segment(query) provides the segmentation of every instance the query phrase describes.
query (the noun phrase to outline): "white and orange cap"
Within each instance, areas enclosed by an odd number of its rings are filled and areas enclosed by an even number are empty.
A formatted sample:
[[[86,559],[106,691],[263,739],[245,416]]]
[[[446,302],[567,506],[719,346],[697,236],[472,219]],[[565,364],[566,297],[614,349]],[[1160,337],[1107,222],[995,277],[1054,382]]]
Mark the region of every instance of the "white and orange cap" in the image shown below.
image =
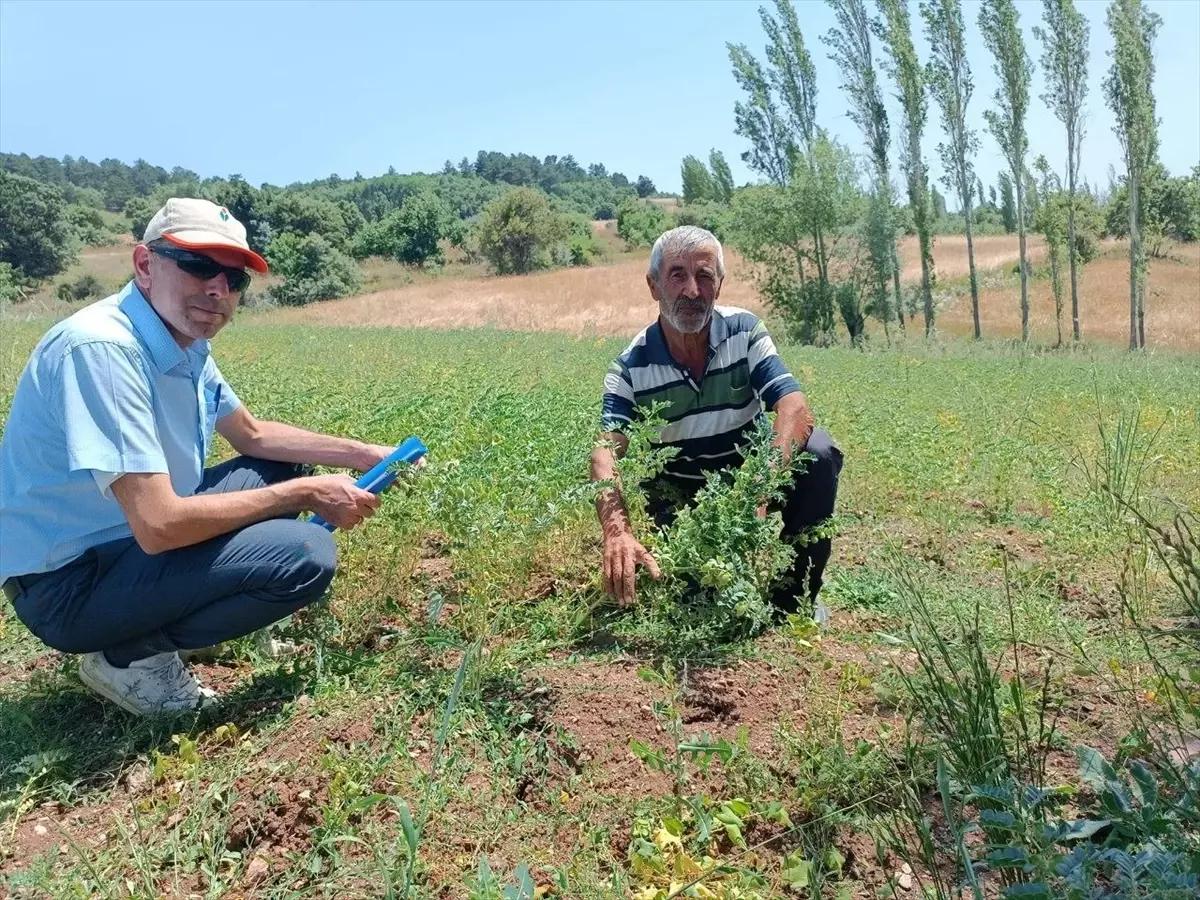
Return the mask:
[[[185,249],[199,251],[220,249],[237,252],[243,256],[247,267],[261,274],[268,273],[267,261],[248,246],[246,228],[228,210],[207,200],[191,198],[171,198],[151,219],[143,235],[143,243],[161,239]]]

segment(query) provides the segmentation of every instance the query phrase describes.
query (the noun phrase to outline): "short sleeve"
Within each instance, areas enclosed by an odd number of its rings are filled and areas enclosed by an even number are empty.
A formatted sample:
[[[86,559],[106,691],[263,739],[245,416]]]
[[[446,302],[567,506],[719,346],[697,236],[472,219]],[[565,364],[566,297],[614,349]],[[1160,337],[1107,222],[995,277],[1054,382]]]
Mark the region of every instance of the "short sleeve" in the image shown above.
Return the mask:
[[[216,413],[218,419],[225,417],[235,411],[241,404],[240,399],[233,390],[223,376],[214,360],[209,356],[203,371],[205,395],[217,398],[218,406]]]
[[[70,471],[88,471],[116,474],[137,473],[168,473],[169,469],[159,438],[153,410],[153,399],[148,372],[134,352],[118,344],[94,342],[74,347],[62,360],[60,372],[60,396],[68,464]]]
[[[606,433],[623,431],[633,420],[636,408],[634,392],[627,368],[618,360],[611,365],[605,377],[601,417],[601,432]]]
[[[782,397],[801,390],[799,383],[790,372],[779,356],[775,346],[762,320],[756,322],[751,332],[748,349],[748,361],[750,369],[751,383],[763,404],[769,409],[773,408]]]

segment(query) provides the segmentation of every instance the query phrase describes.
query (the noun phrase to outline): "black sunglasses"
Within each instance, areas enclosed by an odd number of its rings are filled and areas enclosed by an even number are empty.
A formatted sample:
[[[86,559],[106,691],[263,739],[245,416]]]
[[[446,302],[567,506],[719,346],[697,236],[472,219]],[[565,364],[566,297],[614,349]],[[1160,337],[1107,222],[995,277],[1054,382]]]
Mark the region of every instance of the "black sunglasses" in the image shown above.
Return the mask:
[[[210,280],[222,273],[226,275],[229,292],[242,292],[249,284],[251,275],[242,268],[224,266],[207,256],[172,246],[150,246],[149,249],[156,254],[172,259],[181,271],[205,281]]]

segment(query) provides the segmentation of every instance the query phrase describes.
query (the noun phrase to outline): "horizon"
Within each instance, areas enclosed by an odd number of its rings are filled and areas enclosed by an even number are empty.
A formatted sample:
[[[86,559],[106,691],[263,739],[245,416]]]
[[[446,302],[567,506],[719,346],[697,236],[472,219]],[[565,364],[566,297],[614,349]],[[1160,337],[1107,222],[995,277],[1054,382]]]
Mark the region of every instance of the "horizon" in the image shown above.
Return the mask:
[[[246,3],[237,7],[251,42],[246,87],[259,89],[260,104],[222,112],[212,97],[193,104],[177,89],[150,93],[133,109],[145,122],[134,128],[121,118],[131,109],[130,97],[112,88],[112,79],[87,77],[112,65],[110,47],[125,41],[180,45],[179,59],[210,52],[194,19],[212,9],[185,2],[157,8],[151,20],[128,2],[47,4],[0,1],[0,152],[107,159],[189,169],[206,178],[241,174],[250,184],[286,185],[329,178],[436,172],[481,151],[572,156],[583,166],[598,162],[632,180],[644,174],[664,193],[680,192],[680,162],[688,153],[706,160],[710,149],[723,150],[739,186],[761,180],[740,158],[748,144],[733,131],[733,104],[743,96],[730,71],[724,43],[745,43],[760,59],[765,40],[754,3],[715,2],[686,7],[652,2],[636,7],[642,27],[622,30],[610,14],[627,6],[605,1],[553,6],[525,2],[436,4],[288,3],[290,15],[279,16],[280,4]],[[1147,2],[1164,20],[1155,48],[1161,160],[1173,176],[1184,175],[1200,162],[1200,1]],[[1101,91],[1111,43],[1101,2],[1081,2],[1091,28],[1086,128],[1080,179],[1102,190],[1124,167]],[[797,4],[804,36],[818,73],[818,122],[861,159],[863,138],[846,116],[839,75],[821,39],[834,20],[826,4],[803,0]],[[1032,63],[1029,164],[1042,152],[1057,172],[1066,164],[1063,127],[1042,103],[1041,47],[1030,30],[1040,22],[1041,4],[1017,3]],[[976,24],[978,3],[963,3],[975,88],[970,117],[980,139],[975,175],[993,186],[1004,161],[981,119],[996,82]],[[662,32],[709,64],[688,69],[688,89],[664,95],[674,106],[628,103],[629,96],[662,84]],[[942,137],[939,113],[931,101],[923,146],[933,184],[957,210],[957,198],[942,183],[936,147]],[[324,68],[312,65],[311,55],[331,43],[354,47],[354,69],[330,55]],[[896,160],[899,113],[890,82],[884,79]],[[910,3],[918,54],[928,58],[916,3]],[[400,54],[385,41],[395,34],[408,43]],[[1192,93],[1195,102],[1169,100],[1180,87]],[[447,66],[442,47],[453,47],[458,65]],[[490,90],[496,71],[503,73],[500,97]],[[436,89],[413,88],[422,77]]]

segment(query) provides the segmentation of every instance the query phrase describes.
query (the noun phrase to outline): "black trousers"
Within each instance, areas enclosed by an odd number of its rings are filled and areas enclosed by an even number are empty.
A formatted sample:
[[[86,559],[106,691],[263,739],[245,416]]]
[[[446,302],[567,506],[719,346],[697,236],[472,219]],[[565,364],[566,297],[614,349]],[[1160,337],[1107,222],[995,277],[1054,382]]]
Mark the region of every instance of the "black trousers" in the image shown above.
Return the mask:
[[[793,537],[824,521],[834,514],[839,477],[843,464],[843,454],[827,431],[818,427],[812,432],[805,450],[816,457],[785,491],[785,498],[782,509],[783,536]],[[831,539],[825,538],[802,546],[796,545],[796,557],[791,571],[784,574],[772,597],[773,604],[783,613],[799,612],[801,602],[805,603],[805,611],[811,612],[823,582],[823,574],[831,553]],[[666,527],[674,521],[679,502],[656,492],[651,487],[649,494],[648,511],[659,527]],[[691,497],[682,501],[690,505]]]

